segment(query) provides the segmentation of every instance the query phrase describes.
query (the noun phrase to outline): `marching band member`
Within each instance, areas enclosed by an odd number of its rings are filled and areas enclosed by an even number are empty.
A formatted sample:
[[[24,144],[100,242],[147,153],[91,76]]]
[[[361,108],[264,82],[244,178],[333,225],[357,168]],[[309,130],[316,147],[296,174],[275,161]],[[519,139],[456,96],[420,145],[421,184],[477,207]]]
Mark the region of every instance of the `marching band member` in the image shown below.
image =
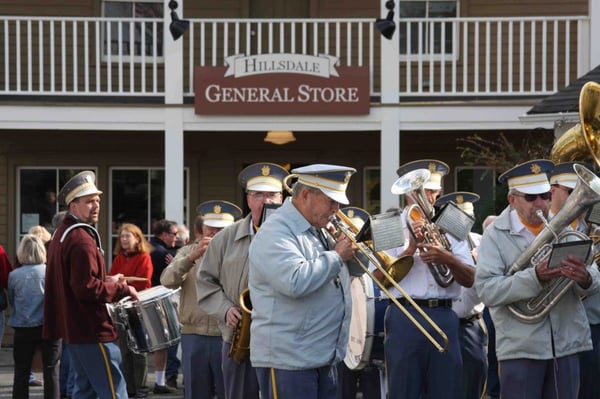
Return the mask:
[[[72,177],[61,189],[58,196],[59,203],[68,208],[68,212],[54,234],[49,246],[44,299],[43,339],[64,339],[69,348],[69,356],[76,375],[73,392],[74,397],[126,398],[127,394],[126,384],[121,368],[121,355],[117,340],[117,333],[105,304],[116,302],[129,295],[134,301],[138,299],[137,290],[122,280],[123,275],[107,276],[103,252],[98,232],[93,226],[98,222],[101,191],[95,186],[95,174],[91,171],[84,171]]]
[[[291,170],[297,178],[291,200],[287,200],[263,225],[250,245],[249,256],[250,260],[249,287],[253,307],[250,339],[250,356],[258,377],[262,399],[287,398],[336,399],[338,387],[336,365],[345,357],[351,315],[350,274],[346,262],[351,261],[357,249],[356,244],[343,233],[335,242],[324,233],[342,204],[347,204],[346,187],[355,169],[341,166],[317,164]]]
[[[185,384],[184,395],[186,399],[225,399],[221,359],[222,347],[222,340],[217,319],[206,314],[197,304],[196,281],[197,271],[209,244],[214,236],[224,228],[232,224],[241,217],[242,211],[238,206],[226,201],[213,200],[204,202],[197,207],[200,223],[196,223],[194,227],[199,238],[195,243],[180,248],[174,259],[163,271],[160,277],[161,284],[169,288],[174,289],[181,287],[179,313],[182,326],[181,335],[181,346],[183,373]]]
[[[282,189],[282,179],[289,174],[283,167],[272,163],[256,163],[245,168],[239,175],[239,183],[245,190],[250,214],[228,227],[215,236],[206,251],[197,275],[196,284],[199,305],[204,311],[218,319],[223,339],[222,364],[226,398],[231,399],[259,399],[259,390],[255,372],[248,358],[239,364],[229,355],[233,331],[242,318],[239,300],[241,292],[247,287],[248,271],[248,248],[260,226],[264,203],[280,204],[283,198]]]
[[[459,319],[452,309],[452,301],[459,296],[462,286],[470,287],[473,283],[474,273],[473,261],[466,241],[458,241],[449,236],[447,237],[451,245],[451,250],[446,249],[435,239],[431,242],[416,242],[407,228],[407,207],[402,214],[405,227],[406,245],[390,251],[393,256],[414,255],[414,263],[407,275],[399,283],[405,291],[444,332],[447,336],[449,341],[447,353],[440,353],[431,343],[397,307],[391,305],[386,312],[385,325],[385,350],[388,392],[390,399],[402,398],[417,399],[425,396],[429,399],[448,398],[462,399],[462,365],[458,333],[459,329]],[[448,165],[438,160],[422,160],[407,163],[396,170],[400,177],[416,169],[428,169],[432,175],[423,185],[426,200],[432,207],[441,190],[441,178],[448,173]],[[438,284],[427,264],[446,265],[453,275],[453,281],[445,288]],[[417,310],[393,287],[391,291],[417,320],[423,320]],[[411,227],[417,233],[426,221],[415,221]],[[412,199],[405,195],[408,205],[412,205]]]
[[[593,350],[579,353],[580,368],[580,378],[579,399],[594,399],[600,390],[600,350],[600,293],[592,295],[588,296],[583,302],[590,326]],[[566,162],[555,165],[550,175],[550,181],[552,197],[551,199],[549,217],[551,218],[560,211],[574,189],[576,185],[578,178],[573,168],[575,162]],[[586,224],[582,217],[575,219],[571,224],[571,228],[581,232],[586,233],[588,229]]]
[[[478,252],[478,266],[476,272],[476,288],[478,294],[490,311],[496,330],[496,350],[499,363],[501,397],[542,399],[577,398],[579,384],[579,353],[592,349],[589,325],[580,296],[594,294],[599,290],[599,273],[596,267],[586,267],[584,260],[571,255],[561,261],[561,267],[548,268],[548,259],[541,259],[529,268],[531,259],[522,259],[537,248],[530,246],[540,233],[546,230],[542,219],[538,215],[539,210],[547,219],[551,194],[547,174],[555,165],[547,160],[533,160],[513,167],[499,177],[499,181],[508,184],[508,199],[509,205],[485,231]],[[527,320],[517,316],[514,302],[532,299],[543,293],[543,282],[549,282],[557,278],[565,278],[576,282],[539,320]],[[517,271],[508,271],[514,265]]]
[[[576,163],[574,162],[566,162],[564,163],[556,164],[553,168],[549,177],[551,197],[550,208],[548,217],[551,219],[558,213],[572,192],[576,185],[578,178],[573,168]],[[585,233],[587,230],[587,226],[583,217],[579,217],[571,223],[571,229]]]
[[[474,286],[468,287],[462,286],[460,295],[453,301],[452,308],[460,319],[459,336],[463,368],[463,399],[476,399],[481,398],[485,391],[487,370],[487,332],[482,317],[484,306],[477,294]],[[478,194],[467,192],[456,192],[439,197],[435,204],[438,208],[449,202],[453,202],[464,212],[474,217],[474,203],[480,199]],[[476,249],[479,244],[481,235],[469,231],[468,242],[475,263],[476,259]]]

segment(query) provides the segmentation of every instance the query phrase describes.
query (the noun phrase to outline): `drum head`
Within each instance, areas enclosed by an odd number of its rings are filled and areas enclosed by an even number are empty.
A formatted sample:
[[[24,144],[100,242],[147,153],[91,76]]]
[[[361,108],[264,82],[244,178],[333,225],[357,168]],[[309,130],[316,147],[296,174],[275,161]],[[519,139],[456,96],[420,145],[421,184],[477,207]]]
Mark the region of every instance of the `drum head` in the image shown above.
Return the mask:
[[[352,277],[351,282],[352,312],[350,325],[349,338],[346,355],[344,361],[347,367],[352,370],[357,369],[362,369],[368,362],[369,355],[371,350],[371,338],[368,332],[368,327],[373,325],[374,311],[372,308],[372,300],[368,303],[367,298],[373,296],[373,290],[370,278],[366,274],[361,277]]]

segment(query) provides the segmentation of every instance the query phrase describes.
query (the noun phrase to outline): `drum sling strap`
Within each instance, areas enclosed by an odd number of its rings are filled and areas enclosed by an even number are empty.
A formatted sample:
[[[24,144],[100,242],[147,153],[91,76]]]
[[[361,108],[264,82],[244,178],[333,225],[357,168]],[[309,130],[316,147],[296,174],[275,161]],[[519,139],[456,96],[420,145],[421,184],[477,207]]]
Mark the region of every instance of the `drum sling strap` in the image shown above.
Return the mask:
[[[98,231],[92,226],[88,224],[84,223],[77,223],[68,227],[63,233],[60,239],[60,243],[63,243],[66,238],[70,232],[77,228],[83,228],[96,240],[97,246],[101,253],[104,255],[104,251],[101,244],[101,240]]]

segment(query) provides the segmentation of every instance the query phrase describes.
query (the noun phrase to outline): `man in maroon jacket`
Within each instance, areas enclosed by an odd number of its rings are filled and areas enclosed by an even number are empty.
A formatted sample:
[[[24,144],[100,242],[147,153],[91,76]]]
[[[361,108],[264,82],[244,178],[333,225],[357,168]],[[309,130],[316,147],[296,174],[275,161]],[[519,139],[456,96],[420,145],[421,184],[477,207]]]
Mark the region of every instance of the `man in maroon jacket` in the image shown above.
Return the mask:
[[[62,223],[55,232],[49,247],[46,274],[43,335],[47,339],[63,339],[68,346],[71,361],[76,373],[73,397],[127,398],[126,384],[120,367],[121,357],[115,328],[106,308],[106,303],[116,302],[127,296],[137,299],[137,291],[125,282],[122,275],[107,276],[104,258],[98,233],[93,226],[98,220],[101,192],[95,187],[95,174],[90,171],[84,171],[71,178],[60,191],[58,198],[61,205],[68,205],[68,211]]]

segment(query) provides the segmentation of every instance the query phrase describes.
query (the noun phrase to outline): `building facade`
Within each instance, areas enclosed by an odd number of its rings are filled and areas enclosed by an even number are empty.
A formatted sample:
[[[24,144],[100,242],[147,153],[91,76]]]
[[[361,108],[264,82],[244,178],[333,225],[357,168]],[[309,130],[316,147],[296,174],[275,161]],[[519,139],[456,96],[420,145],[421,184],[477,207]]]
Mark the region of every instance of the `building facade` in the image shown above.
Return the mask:
[[[600,54],[590,38],[599,36],[600,6],[589,0],[563,1],[511,0],[500,3],[483,0],[420,0],[395,2],[393,10],[396,29],[390,40],[380,36],[374,21],[387,15],[386,1],[368,3],[352,0],[230,0],[226,1],[106,0],[33,1],[0,3],[0,241],[13,258],[20,238],[32,224],[46,224],[59,207],[52,198],[70,175],[82,169],[96,170],[99,188],[104,192],[99,228],[109,255],[118,223],[131,220],[149,234],[152,221],[165,217],[186,224],[194,219],[196,204],[212,199],[224,199],[243,206],[244,196],[236,175],[249,163],[266,161],[294,167],[312,163],[333,163],[357,168],[348,191],[352,203],[376,214],[400,203],[390,191],[398,165],[414,159],[433,158],[447,162],[453,170],[444,183],[444,191],[466,190],[481,193],[481,216],[495,210],[495,174],[485,165],[465,165],[457,140],[476,133],[491,139],[501,132],[514,141],[532,131],[552,135],[553,124],[549,121],[526,124],[519,118],[543,98],[565,87],[600,63]],[[246,103],[233,102],[226,114],[197,112],[196,68],[223,68],[234,56],[271,55],[329,56],[336,61],[336,68],[363,68],[367,72],[368,109],[366,113],[304,112],[302,103],[288,112],[253,113]],[[263,141],[268,131],[292,131],[296,141],[281,145]],[[190,25],[176,41],[169,30],[172,21],[171,10]]]

